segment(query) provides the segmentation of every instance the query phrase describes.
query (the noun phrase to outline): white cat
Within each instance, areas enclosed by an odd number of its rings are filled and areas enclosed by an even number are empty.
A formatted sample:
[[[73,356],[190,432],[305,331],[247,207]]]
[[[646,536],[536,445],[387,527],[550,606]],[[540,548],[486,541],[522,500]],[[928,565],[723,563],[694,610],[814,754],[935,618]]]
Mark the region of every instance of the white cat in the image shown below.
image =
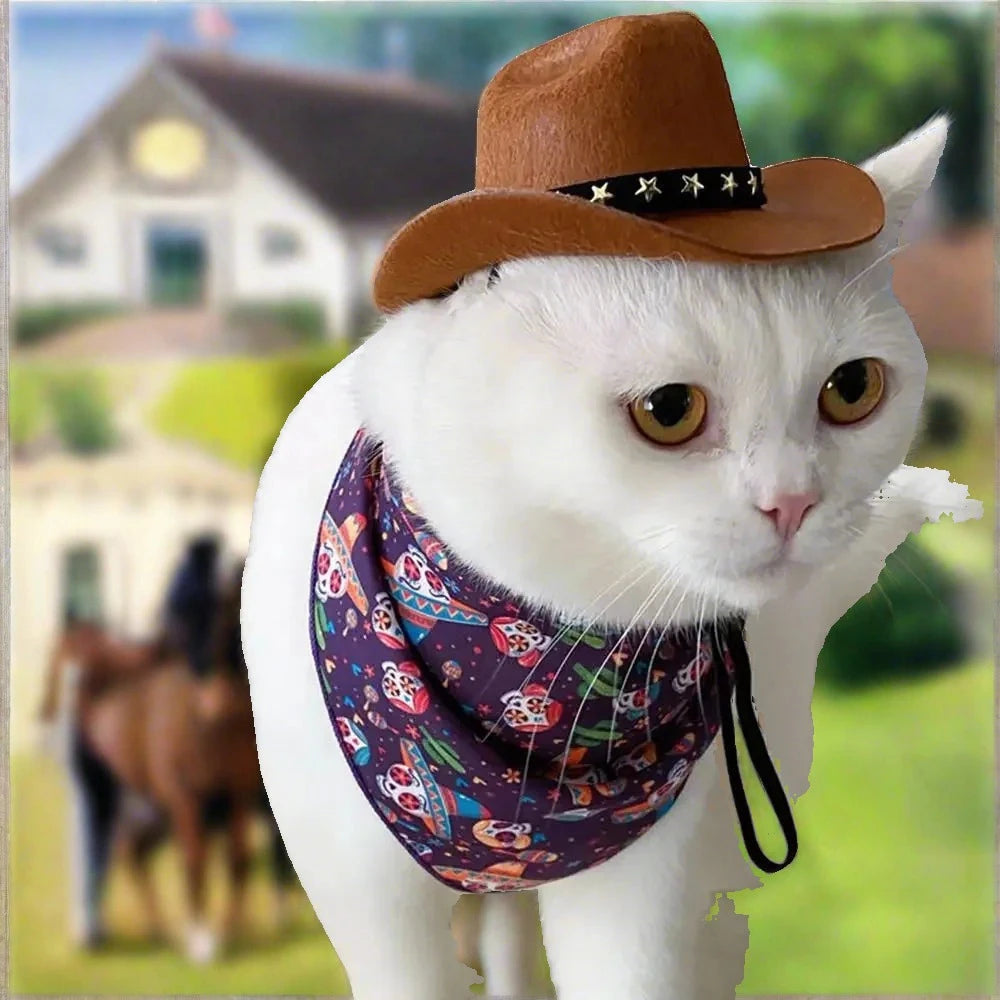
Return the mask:
[[[889,291],[892,249],[914,200],[929,186],[946,138],[947,122],[939,117],[864,165],[884,193],[888,223],[877,241],[784,264],[732,266],[602,258],[535,259],[504,263],[497,276],[474,274],[446,299],[419,302],[402,310],[311,390],[288,419],[260,481],[244,585],[242,618],[263,779],[295,868],[349,976],[356,1000],[455,1000],[466,995],[474,974],[455,959],[449,924],[457,895],[413,862],[369,805],[346,766],[317,683],[308,630],[310,570],[318,523],[333,477],[359,424],[386,442],[401,477],[438,533],[467,563],[520,594],[565,612],[612,622],[696,623],[727,607],[745,610],[760,720],[790,797],[806,791],[812,744],[810,705],[817,654],[830,626],[871,587],[888,553],[927,519],[978,517],[982,509],[943,473],[900,467],[918,421],[927,364],[910,322]],[[559,1000],[721,1000],[740,982],[749,932],[725,897],[717,920],[704,921],[716,893],[760,884],[741,857],[729,788],[717,742],[698,763],[679,803],[646,835],[605,864],[539,888],[544,943]],[[490,995],[527,995],[535,926],[522,893],[495,893],[482,899],[480,944]],[[677,452],[652,449],[623,420],[618,398],[680,381],[705,387],[711,412],[702,435]],[[886,394],[876,414],[855,426],[834,427],[819,418],[816,396],[838,365],[869,356],[884,361]],[[812,492],[819,496],[800,528],[760,514],[769,496]],[[602,598],[606,580],[620,581]]]

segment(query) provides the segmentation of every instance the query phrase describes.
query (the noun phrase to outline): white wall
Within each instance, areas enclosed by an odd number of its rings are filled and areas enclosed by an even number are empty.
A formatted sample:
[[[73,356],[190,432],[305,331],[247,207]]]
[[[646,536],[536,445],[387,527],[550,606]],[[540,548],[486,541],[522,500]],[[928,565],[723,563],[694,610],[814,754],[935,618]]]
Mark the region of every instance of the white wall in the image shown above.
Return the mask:
[[[353,280],[348,235],[339,225],[315,208],[275,174],[245,157],[239,163],[233,185],[226,202],[232,260],[232,296],[238,300],[305,298],[318,300],[326,310],[328,324],[335,333],[344,330],[348,319]],[[298,235],[302,247],[295,258],[274,261],[265,259],[262,244],[262,228],[272,225],[288,228]]]
[[[102,144],[96,143],[89,146],[77,162],[45,193],[24,217],[12,223],[12,251],[11,298],[16,302],[76,301],[86,299],[119,299],[124,295],[126,282],[122,235],[123,221],[114,191],[116,170],[111,152]],[[37,231],[50,225],[83,231],[86,244],[86,257],[80,264],[56,264],[36,242]]]
[[[73,545],[95,545],[100,553],[102,598],[109,625],[134,638],[148,638],[158,618],[168,581],[190,536],[207,530],[223,536],[230,556],[243,557],[248,544],[253,486],[244,498],[203,491],[179,491],[158,485],[154,478],[149,489],[120,490],[112,482],[101,488],[66,485],[13,489],[11,501],[12,579],[17,582],[11,593],[11,662],[12,748],[16,751],[28,748],[32,737],[32,723],[39,707],[48,660],[60,627],[63,552]]]

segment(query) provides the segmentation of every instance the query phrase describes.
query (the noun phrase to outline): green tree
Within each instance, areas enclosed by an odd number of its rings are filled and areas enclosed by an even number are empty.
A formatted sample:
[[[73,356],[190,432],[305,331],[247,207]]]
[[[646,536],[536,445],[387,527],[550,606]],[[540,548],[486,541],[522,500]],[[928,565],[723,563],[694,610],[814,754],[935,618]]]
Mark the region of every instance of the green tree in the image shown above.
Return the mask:
[[[781,12],[766,16],[752,26],[720,24],[717,34],[724,60],[736,67],[734,84],[742,78],[753,84],[743,93],[734,85],[734,95],[751,158],[763,164],[801,156],[833,155],[856,163],[892,143],[939,111],[949,112],[954,122],[941,166],[941,180],[947,206],[956,218],[986,217],[992,198],[987,137],[990,132],[994,10],[984,5],[951,11],[939,9],[866,10],[850,4],[837,9]]]
[[[62,443],[69,451],[79,454],[94,454],[108,449],[114,445],[116,437],[112,414],[112,408],[104,383],[93,371],[62,375],[53,379],[49,388],[49,399],[56,431]]]
[[[895,141],[938,111],[951,113],[954,125],[940,172],[947,206],[957,218],[986,217],[993,200],[988,137],[991,133],[994,7],[986,4],[957,5],[957,9],[839,4],[820,9],[761,4],[696,4],[684,5],[703,17],[715,37],[726,65],[751,159],[760,165],[808,155],[831,155],[857,162]],[[350,4],[303,14],[303,42],[312,56],[361,69],[394,70],[459,91],[476,95],[497,68],[518,53],[587,22],[622,13],[671,9],[679,5],[626,3],[438,4]]]
[[[850,690],[926,674],[960,663],[967,652],[968,640],[961,618],[961,590],[955,577],[911,537],[889,556],[877,585],[850,609],[831,630],[819,658],[817,682],[829,688]]]

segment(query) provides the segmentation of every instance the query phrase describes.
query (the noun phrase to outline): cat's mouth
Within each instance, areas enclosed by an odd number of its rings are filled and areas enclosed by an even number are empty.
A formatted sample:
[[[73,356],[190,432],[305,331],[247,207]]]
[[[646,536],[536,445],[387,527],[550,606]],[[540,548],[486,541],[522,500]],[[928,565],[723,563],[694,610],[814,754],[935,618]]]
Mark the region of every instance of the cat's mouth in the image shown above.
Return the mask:
[[[787,584],[790,577],[796,577],[809,571],[809,565],[800,559],[795,558],[790,546],[783,546],[776,554],[732,573],[726,574],[723,581],[739,587],[750,586],[756,589],[761,588],[769,590]]]

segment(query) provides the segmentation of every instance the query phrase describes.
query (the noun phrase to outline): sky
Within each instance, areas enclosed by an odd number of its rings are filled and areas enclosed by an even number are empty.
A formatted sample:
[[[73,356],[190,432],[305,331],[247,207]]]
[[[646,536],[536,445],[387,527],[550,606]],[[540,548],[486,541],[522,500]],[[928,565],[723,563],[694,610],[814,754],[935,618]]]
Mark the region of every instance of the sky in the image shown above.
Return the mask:
[[[169,44],[188,46],[199,44],[193,28],[193,6],[187,4],[130,2],[73,4],[21,2],[11,5],[11,188],[14,193],[66,144],[142,65],[157,34]],[[302,28],[299,3],[226,5],[225,9],[236,30],[228,49],[238,53],[306,64],[316,59],[310,55],[306,31]]]
[[[133,1],[43,2],[20,0],[11,4],[11,190],[15,194],[55,156],[143,65],[155,37],[177,46],[195,46],[200,43],[194,29],[194,3]],[[227,48],[235,53],[303,65],[334,65],[328,57],[318,56],[309,43],[309,18],[331,4],[281,0],[277,2],[226,3],[221,5],[236,31]],[[744,16],[750,16],[762,6],[756,2],[724,6]]]

